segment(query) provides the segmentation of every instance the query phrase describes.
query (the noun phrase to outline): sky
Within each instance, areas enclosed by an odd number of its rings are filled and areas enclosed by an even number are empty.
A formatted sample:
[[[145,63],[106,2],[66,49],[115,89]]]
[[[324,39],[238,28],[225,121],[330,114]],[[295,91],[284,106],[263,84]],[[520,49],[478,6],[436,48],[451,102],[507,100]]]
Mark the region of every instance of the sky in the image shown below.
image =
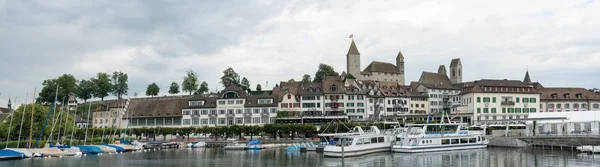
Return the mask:
[[[231,66],[241,76],[249,79],[253,89],[257,83],[270,88],[280,81],[292,78],[299,81],[304,73],[314,76],[319,63],[331,64],[337,72],[346,71],[345,57],[351,42],[348,35],[353,35],[361,55],[361,69],[373,61],[394,62],[399,50],[405,57],[406,82],[417,81],[422,71],[436,71],[439,65],[449,65],[452,58],[461,58],[464,73],[463,81],[483,79],[522,79],[528,69],[532,80],[541,82],[545,87],[577,87],[592,88],[600,86],[600,3],[594,0],[533,0],[529,1],[511,0],[496,1],[486,0],[356,0],[320,0],[284,1],[264,0],[216,1],[156,1],[152,0],[110,1],[31,0],[23,1],[0,0],[0,106],[5,107],[7,98],[18,96],[20,102],[28,93],[30,102],[34,88],[41,89],[43,80],[69,73],[80,79],[88,79],[101,72],[123,71],[129,75],[129,98],[136,92],[143,95],[147,86],[155,81],[161,88],[160,95],[165,95],[171,82],[182,83],[186,70],[194,70],[199,76],[199,80],[208,82],[211,92],[221,88],[219,80],[224,70]]]

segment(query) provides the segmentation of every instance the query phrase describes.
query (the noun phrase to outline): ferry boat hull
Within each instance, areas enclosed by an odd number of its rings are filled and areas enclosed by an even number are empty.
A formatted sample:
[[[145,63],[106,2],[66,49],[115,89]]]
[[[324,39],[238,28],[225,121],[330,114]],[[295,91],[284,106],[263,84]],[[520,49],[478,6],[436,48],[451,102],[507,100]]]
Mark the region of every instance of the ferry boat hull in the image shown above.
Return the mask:
[[[394,146],[392,147],[392,151],[398,153],[412,153],[431,152],[452,151],[455,150],[463,150],[480,149],[485,148],[488,146],[485,144],[475,144],[471,145],[461,145],[435,146]]]
[[[349,157],[360,156],[368,154],[376,153],[381,152],[390,152],[390,146],[388,145],[386,146],[382,146],[366,149],[351,149],[345,148],[344,151],[344,157]],[[326,147],[323,153],[325,157],[333,157],[338,158],[342,157],[342,154],[341,147],[330,148]]]

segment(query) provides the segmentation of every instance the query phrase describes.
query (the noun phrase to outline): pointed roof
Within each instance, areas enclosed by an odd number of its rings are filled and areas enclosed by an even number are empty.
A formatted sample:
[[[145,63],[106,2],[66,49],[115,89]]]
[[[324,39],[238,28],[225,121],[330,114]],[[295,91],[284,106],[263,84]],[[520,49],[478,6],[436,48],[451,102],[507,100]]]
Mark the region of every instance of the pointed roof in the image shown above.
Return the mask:
[[[446,65],[440,65],[438,69],[438,73],[441,74],[447,75],[446,72],[447,72],[445,66]]]
[[[356,54],[360,55],[359,51],[358,50],[354,41],[353,39],[352,42],[348,52],[348,54]]]
[[[527,70],[524,80],[522,81],[527,84],[531,84],[532,83],[528,72]]]
[[[459,64],[462,64],[460,62],[460,58],[454,58],[456,59],[452,59],[450,66],[450,68],[455,67]]]
[[[401,59],[405,58],[404,57],[402,53],[401,52],[400,50],[396,58],[397,59],[403,58]]]

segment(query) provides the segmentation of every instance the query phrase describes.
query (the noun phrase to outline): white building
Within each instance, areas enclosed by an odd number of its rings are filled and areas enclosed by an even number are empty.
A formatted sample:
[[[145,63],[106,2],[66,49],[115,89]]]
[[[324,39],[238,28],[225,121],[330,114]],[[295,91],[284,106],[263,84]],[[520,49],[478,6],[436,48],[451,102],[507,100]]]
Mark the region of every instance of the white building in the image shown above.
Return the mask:
[[[540,88],[541,95],[540,112],[568,112],[591,111],[600,111],[600,96],[590,91],[583,88]]]
[[[549,118],[566,117],[566,120],[545,120],[535,121],[535,127],[534,126],[534,121],[528,121],[526,124],[529,129],[529,135],[533,134],[533,127],[535,130],[535,135],[598,135],[600,131],[600,111],[588,111],[584,112],[555,112],[533,113],[529,113],[529,118]]]
[[[361,61],[360,54],[353,39],[351,45],[347,54],[347,67],[348,73],[355,77],[355,79],[360,80],[386,81],[396,82],[402,85],[405,83],[404,70],[404,58],[401,52],[397,53],[395,65],[390,63],[384,62],[374,61],[369,64],[365,69],[361,71],[360,63]]]
[[[469,113],[473,113],[473,118],[471,123],[478,124],[480,120],[497,120],[512,119],[527,118],[529,113],[535,113],[539,111],[540,93],[535,89],[521,81],[515,80],[481,80],[470,83],[464,85],[461,95],[462,105],[463,110]]]
[[[257,91],[250,94],[247,93],[240,88],[234,85],[232,85],[224,89],[220,94],[214,95],[201,95],[195,96],[188,100],[188,104],[181,110],[182,114],[181,120],[182,122],[181,126],[185,127],[190,126],[218,126],[241,125],[261,125],[270,123],[274,123],[278,108],[277,103],[277,96],[271,91]]]
[[[112,128],[110,127],[124,128],[127,124],[127,120],[124,120],[124,116],[126,113],[129,104],[129,100],[116,100],[109,103],[103,104],[100,109],[93,112],[93,127],[98,128]]]

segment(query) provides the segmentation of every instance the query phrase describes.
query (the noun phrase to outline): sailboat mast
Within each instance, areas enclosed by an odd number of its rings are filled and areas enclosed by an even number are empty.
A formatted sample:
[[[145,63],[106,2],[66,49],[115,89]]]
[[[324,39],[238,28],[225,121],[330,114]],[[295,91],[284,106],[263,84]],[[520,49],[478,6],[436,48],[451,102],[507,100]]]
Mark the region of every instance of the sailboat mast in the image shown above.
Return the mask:
[[[36,88],[34,88],[32,104],[32,112],[30,121],[29,140],[28,146],[29,150],[31,148],[33,131],[33,123],[35,108],[35,96]]]
[[[14,116],[15,110],[13,110],[13,112],[9,114],[11,118],[10,121],[9,129],[8,131],[6,144],[5,148],[9,147],[8,146],[8,144],[10,139],[10,135],[12,127],[13,118]],[[15,105],[17,102],[17,96],[14,101],[15,101]],[[10,100],[10,97],[9,98]]]
[[[41,139],[44,132],[49,118],[53,111],[53,108],[50,108],[50,110],[46,118],[43,126],[37,139],[36,138],[35,146],[36,148],[40,139]],[[55,104],[57,100],[58,88],[59,88],[57,84],[56,94],[54,100],[52,104],[52,107],[55,107]]]
[[[78,105],[77,103],[75,110],[73,114],[74,114],[73,117],[73,124],[74,122],[73,127],[71,133],[71,135],[69,145],[72,146],[73,139],[73,135],[75,130],[76,125],[77,127],[76,122],[77,117],[76,113],[77,114]]]
[[[26,109],[27,105],[28,93],[26,95],[23,111],[22,114],[22,118],[21,120],[19,134],[17,147],[18,149],[20,145],[21,133],[22,135],[22,130],[24,119]]]
[[[50,134],[48,138],[47,139],[47,144],[49,141],[53,141],[53,132],[56,126],[58,120],[58,123],[60,123],[60,116],[62,115],[61,112],[56,110],[56,106],[57,106],[55,103],[54,107],[54,111],[55,111],[53,115],[52,126]],[[59,111],[62,107],[63,104],[64,106],[64,98],[63,96],[61,104],[61,108],[59,108]],[[60,133],[60,128],[59,126],[59,132],[57,133]],[[56,97],[57,99],[57,95],[56,93]],[[57,140],[59,140],[58,137]],[[58,91],[57,92],[58,94]]]
[[[63,106],[63,109],[67,108],[66,109],[66,115],[64,116],[65,118],[65,127],[63,133],[62,143],[64,144],[64,140],[67,138],[63,136],[66,136],[67,130],[67,126],[68,118],[70,110],[68,107],[68,104],[67,107],[66,108],[64,104]],[[60,129],[60,125],[59,123],[59,127]],[[68,99],[67,102],[68,103]]]
[[[92,105],[91,102],[88,106],[87,119],[86,124],[86,128],[84,140],[84,145],[86,144],[88,131],[89,125],[90,110]]]

